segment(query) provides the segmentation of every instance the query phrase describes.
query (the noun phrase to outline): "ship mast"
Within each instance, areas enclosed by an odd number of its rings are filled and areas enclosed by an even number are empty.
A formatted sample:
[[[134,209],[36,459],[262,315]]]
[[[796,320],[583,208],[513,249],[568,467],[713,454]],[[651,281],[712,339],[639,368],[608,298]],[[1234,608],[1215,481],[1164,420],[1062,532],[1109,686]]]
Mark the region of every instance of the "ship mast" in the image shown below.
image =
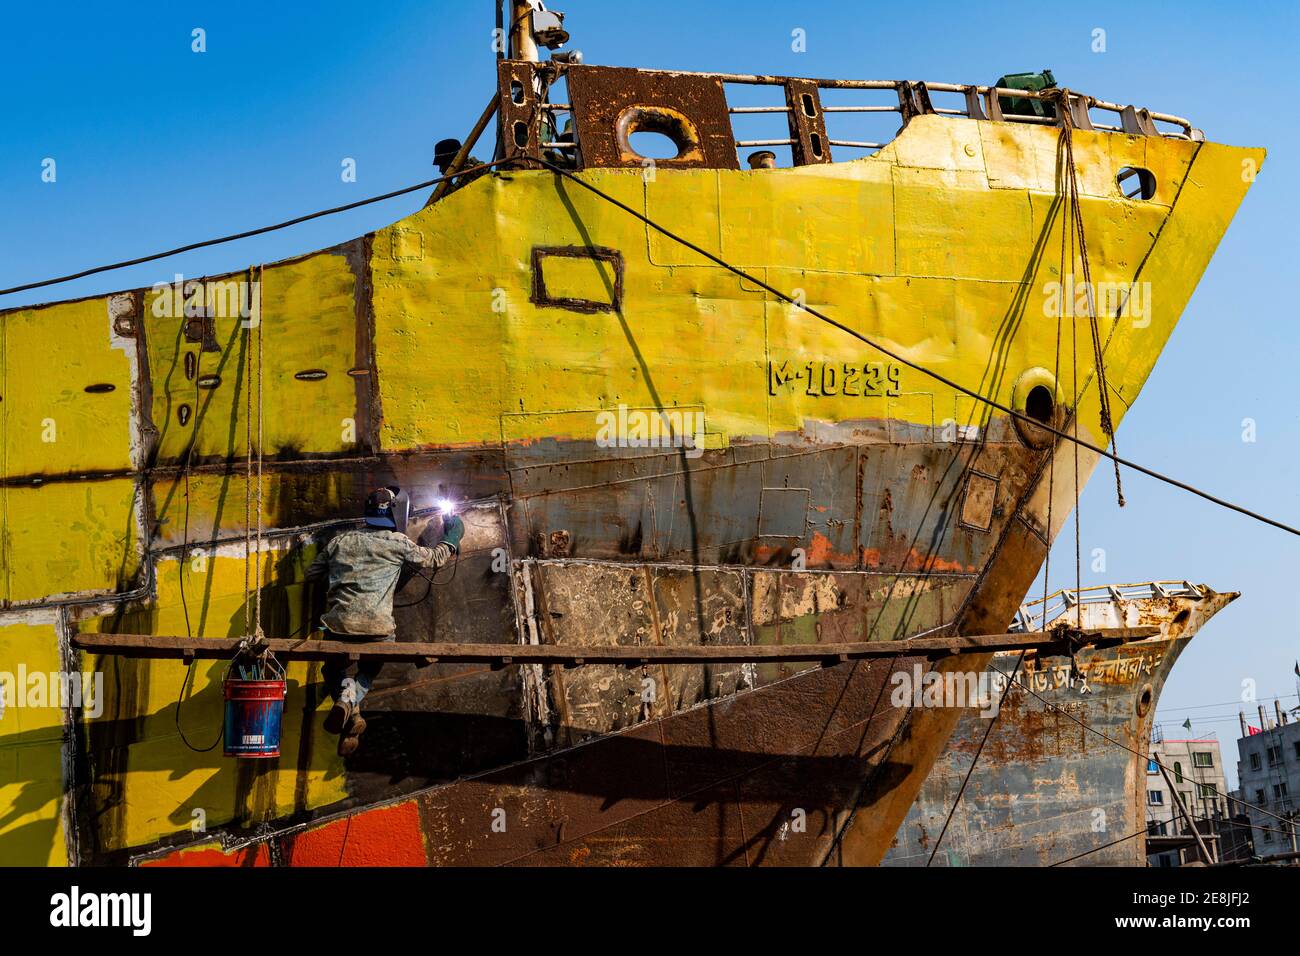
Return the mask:
[[[539,56],[538,46],[533,34],[532,13],[535,6],[528,0],[510,0],[510,59],[538,62]]]

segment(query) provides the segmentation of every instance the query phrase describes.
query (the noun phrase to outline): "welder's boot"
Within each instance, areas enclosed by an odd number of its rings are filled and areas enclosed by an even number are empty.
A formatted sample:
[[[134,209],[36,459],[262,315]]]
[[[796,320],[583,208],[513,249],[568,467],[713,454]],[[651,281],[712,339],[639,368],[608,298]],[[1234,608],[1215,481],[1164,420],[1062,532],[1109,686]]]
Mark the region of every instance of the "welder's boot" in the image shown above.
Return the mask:
[[[348,725],[357,706],[346,695],[335,702],[325,719],[324,724],[325,731],[331,734],[340,735]]]
[[[355,753],[359,746],[360,735],[365,731],[367,724],[360,712],[359,705],[351,705],[348,718],[338,742],[337,751],[340,757],[347,757]]]
[[[329,733],[336,735],[344,733],[358,711],[359,697],[356,681],[352,678],[344,678],[341,682],[341,686],[334,704],[324,720],[324,729]]]

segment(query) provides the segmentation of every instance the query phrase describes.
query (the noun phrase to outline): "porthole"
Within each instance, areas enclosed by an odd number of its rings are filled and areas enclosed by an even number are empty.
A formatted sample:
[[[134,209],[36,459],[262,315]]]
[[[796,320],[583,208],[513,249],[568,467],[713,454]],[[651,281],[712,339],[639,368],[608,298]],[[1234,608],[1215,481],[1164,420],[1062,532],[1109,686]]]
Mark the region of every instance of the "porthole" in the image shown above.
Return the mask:
[[[1135,707],[1138,718],[1145,717],[1150,710],[1154,699],[1154,690],[1151,684],[1147,683],[1142,687],[1137,699]]]
[[[641,161],[649,158],[658,161],[700,161],[703,155],[699,134],[694,125],[683,113],[666,106],[632,106],[624,110],[617,119],[615,129],[618,145],[625,161]]]
[[[1116,183],[1121,193],[1125,198],[1144,201],[1154,199],[1156,192],[1156,181],[1154,175],[1148,170],[1138,167],[1122,167],[1116,177]]]
[[[629,145],[632,151],[641,157],[649,159],[675,159],[679,154],[680,148],[670,137],[661,132],[649,130],[639,130],[629,134]]]
[[[1062,420],[1059,389],[1052,372],[1040,367],[1033,367],[1023,372],[1017,379],[1013,387],[1012,408],[1025,418],[1018,417],[1013,420],[1016,432],[1024,443],[1035,449],[1043,449],[1051,446],[1055,436],[1040,425],[1059,429]]]
[[[1042,424],[1050,425],[1054,412],[1054,400],[1051,392],[1045,385],[1034,385],[1026,398],[1025,411],[1027,415]]]

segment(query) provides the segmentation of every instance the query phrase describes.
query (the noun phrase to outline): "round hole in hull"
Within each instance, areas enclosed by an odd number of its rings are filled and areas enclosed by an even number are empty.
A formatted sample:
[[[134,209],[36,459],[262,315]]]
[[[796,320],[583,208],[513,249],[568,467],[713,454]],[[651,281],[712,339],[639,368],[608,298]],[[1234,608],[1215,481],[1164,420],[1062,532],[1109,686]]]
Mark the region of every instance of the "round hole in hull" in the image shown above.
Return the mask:
[[[1145,201],[1153,199],[1156,194],[1156,181],[1154,175],[1148,170],[1137,167],[1122,167],[1116,177],[1116,183],[1122,195],[1128,199]]]
[[[1054,400],[1051,392],[1044,385],[1036,385],[1030,391],[1026,399],[1025,412],[1028,416],[1043,424],[1051,424],[1054,412]]]
[[[1062,423],[1060,396],[1056,380],[1052,372],[1040,367],[1031,367],[1020,374],[1013,385],[1012,406],[1023,418],[1018,417],[1013,420],[1015,430],[1020,439],[1031,448],[1046,449],[1054,443],[1055,436],[1040,425],[1059,429]]]
[[[1154,698],[1154,689],[1152,685],[1148,683],[1143,686],[1140,691],[1136,703],[1136,712],[1139,717],[1145,717],[1150,711]]]

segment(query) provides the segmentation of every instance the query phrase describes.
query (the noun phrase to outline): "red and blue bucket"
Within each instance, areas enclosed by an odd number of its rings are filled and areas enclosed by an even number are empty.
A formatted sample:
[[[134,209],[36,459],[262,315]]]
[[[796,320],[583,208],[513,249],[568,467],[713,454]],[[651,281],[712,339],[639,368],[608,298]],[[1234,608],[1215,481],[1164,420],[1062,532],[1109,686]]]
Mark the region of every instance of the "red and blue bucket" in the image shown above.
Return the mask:
[[[229,757],[252,758],[279,758],[284,701],[286,693],[286,682],[281,670],[278,679],[237,679],[227,676],[223,683],[224,693],[224,754]]]

